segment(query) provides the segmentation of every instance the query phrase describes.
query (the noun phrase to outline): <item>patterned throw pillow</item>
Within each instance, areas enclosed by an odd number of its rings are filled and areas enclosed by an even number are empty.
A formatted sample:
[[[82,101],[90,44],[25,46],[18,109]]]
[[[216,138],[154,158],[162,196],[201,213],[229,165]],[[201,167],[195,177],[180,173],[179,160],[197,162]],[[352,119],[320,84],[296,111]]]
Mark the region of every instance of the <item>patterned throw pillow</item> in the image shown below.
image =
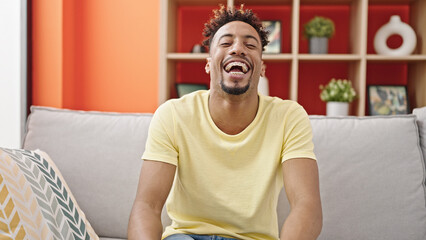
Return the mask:
[[[99,239],[82,212],[58,169],[46,153],[40,151],[16,150],[0,148],[0,239],[79,239],[83,240],[94,239]]]

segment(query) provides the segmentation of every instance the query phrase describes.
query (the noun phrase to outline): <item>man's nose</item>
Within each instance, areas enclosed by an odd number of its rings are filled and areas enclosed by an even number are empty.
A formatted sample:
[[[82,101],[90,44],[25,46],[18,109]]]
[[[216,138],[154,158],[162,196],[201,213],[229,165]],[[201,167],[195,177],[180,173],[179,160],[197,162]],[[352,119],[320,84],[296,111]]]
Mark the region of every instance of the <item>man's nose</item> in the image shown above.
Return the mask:
[[[240,55],[245,56],[246,54],[246,50],[244,44],[241,42],[235,42],[232,46],[232,48],[230,50],[230,54],[233,55]]]

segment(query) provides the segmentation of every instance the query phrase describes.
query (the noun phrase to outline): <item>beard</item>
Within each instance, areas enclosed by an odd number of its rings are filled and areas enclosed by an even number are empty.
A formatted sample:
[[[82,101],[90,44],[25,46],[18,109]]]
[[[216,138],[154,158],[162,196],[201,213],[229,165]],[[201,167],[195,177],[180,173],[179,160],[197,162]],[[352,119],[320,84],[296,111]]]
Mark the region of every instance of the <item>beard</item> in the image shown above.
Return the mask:
[[[248,90],[250,86],[250,81],[246,86],[242,87],[229,87],[225,85],[223,80],[221,80],[220,83],[222,90],[227,93],[233,95],[239,95],[244,94]]]
[[[246,86],[240,87],[230,87],[226,86],[224,82],[224,78],[222,74],[220,84],[222,90],[227,93],[231,95],[239,95],[243,94],[247,92],[250,86],[251,81],[248,82]]]

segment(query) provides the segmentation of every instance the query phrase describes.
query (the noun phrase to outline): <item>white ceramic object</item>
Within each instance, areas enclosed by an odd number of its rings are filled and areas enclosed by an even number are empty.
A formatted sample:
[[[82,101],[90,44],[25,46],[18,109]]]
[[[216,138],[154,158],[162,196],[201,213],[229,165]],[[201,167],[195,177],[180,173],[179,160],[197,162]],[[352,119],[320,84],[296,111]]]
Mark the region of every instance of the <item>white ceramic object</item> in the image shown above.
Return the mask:
[[[398,15],[394,15],[390,17],[390,21],[381,27],[377,32],[374,39],[374,45],[375,51],[379,54],[387,55],[392,56],[402,56],[411,54],[415,48],[416,44],[416,35],[413,29],[407,24],[401,21],[400,17]],[[396,34],[401,36],[403,40],[402,45],[398,48],[392,49],[387,46],[387,40],[392,34]]]
[[[327,102],[326,109],[326,115],[329,116],[348,116],[349,110],[349,103],[347,102],[336,102],[330,101],[332,102]]]
[[[266,77],[262,77],[262,75],[259,80],[258,87],[258,92],[262,94],[262,95],[269,96],[269,86],[268,79]]]

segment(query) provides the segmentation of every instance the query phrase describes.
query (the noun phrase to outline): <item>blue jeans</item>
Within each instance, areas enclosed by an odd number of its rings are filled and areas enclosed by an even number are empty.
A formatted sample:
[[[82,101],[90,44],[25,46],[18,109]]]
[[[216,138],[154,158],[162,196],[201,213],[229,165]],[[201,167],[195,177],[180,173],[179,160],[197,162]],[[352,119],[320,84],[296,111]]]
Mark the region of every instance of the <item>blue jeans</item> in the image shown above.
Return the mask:
[[[165,238],[164,240],[237,240],[234,238],[229,238],[213,235],[202,235],[184,234],[174,234]]]

